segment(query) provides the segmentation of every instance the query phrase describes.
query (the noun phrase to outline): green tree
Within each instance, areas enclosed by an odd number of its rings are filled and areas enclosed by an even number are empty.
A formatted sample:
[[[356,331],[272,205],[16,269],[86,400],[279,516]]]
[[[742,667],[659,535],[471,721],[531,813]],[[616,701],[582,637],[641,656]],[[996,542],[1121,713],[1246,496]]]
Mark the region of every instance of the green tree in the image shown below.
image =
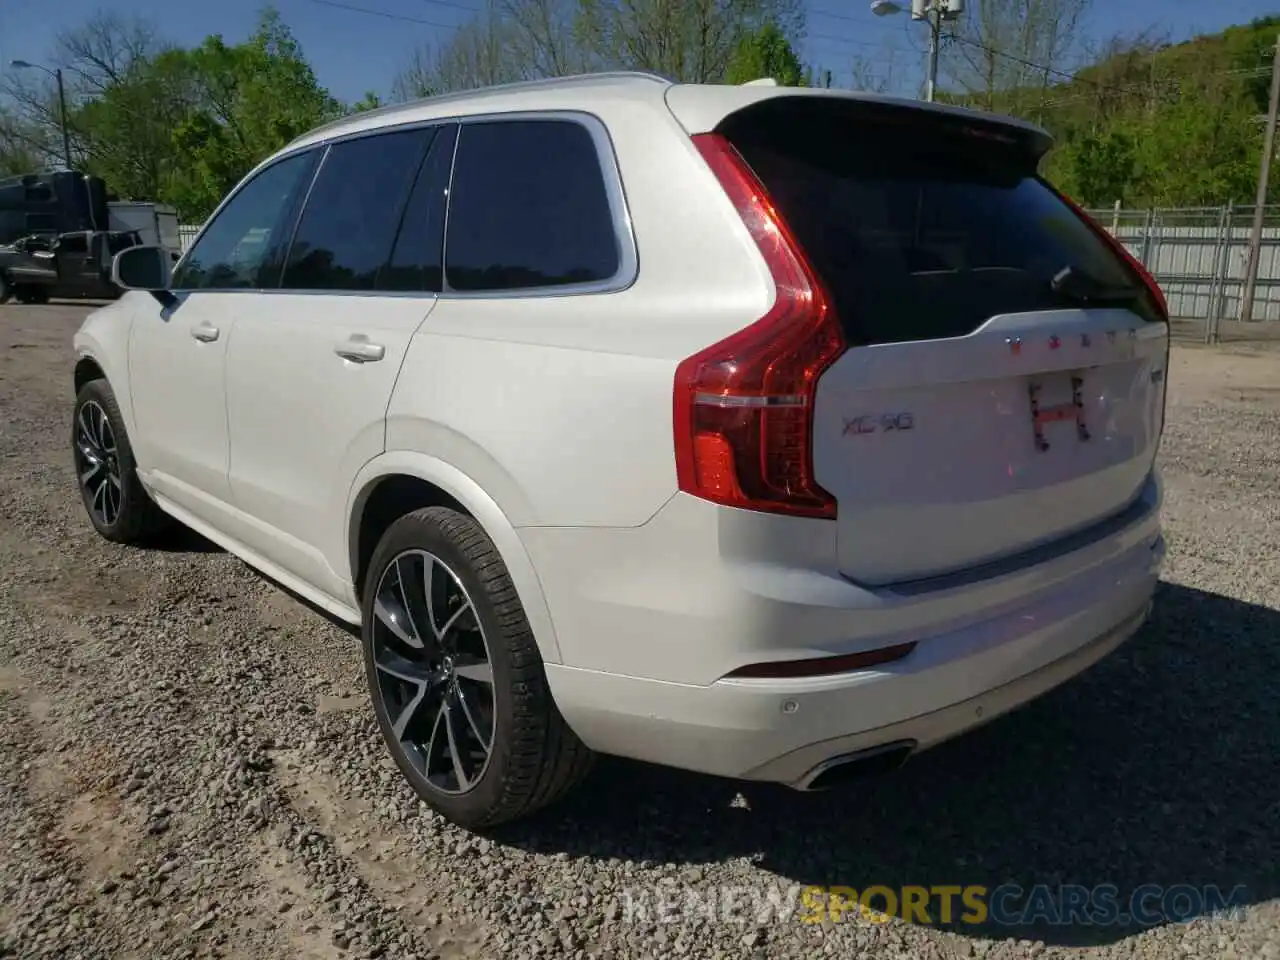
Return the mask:
[[[321,87],[295,39],[273,9],[265,10],[255,33],[245,42],[231,47],[219,36],[210,36],[196,49],[173,54],[184,58],[197,96],[196,104],[174,131],[173,142],[185,160],[174,168],[163,193],[189,217],[204,218],[230,190],[259,161],[317,125],[344,113],[343,107]]]
[[[147,23],[103,13],[58,37],[54,59],[68,79],[73,160],[78,168],[103,177],[109,189],[125,198],[158,200],[175,205],[184,218],[202,220],[234,184],[262,159],[321,122],[346,111],[320,84],[291,32],[273,8],[266,7],[252,36],[234,45],[215,35],[191,50],[164,43]],[[11,107],[0,119],[0,163],[9,168],[38,158],[40,168],[62,159],[61,138],[56,93],[47,79],[30,71],[6,75],[2,86]]]
[[[1077,201],[1089,206],[1109,205],[1119,200],[1124,204],[1132,199],[1132,188],[1137,166],[1137,143],[1130,134],[1122,130],[1108,130],[1100,133],[1089,132],[1071,141],[1053,155],[1047,172],[1053,181]]]
[[[769,21],[752,33],[744,35],[739,41],[727,65],[725,79],[729,84],[742,84],[758,78],[772,77],[782,86],[808,86],[806,73],[790,41],[776,23]]]
[[[376,109],[384,105],[382,100],[376,92],[371,91],[367,91],[361,99],[350,106],[349,112],[354,114]]]

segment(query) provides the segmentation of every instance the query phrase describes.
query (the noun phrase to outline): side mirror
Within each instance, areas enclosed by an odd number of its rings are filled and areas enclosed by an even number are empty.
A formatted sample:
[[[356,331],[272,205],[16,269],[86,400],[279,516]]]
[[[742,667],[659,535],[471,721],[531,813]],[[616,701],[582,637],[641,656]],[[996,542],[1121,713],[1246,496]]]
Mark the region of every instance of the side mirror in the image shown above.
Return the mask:
[[[142,290],[155,293],[169,290],[172,262],[166,250],[159,246],[134,246],[121,251],[114,256],[111,269],[111,280],[124,290]]]

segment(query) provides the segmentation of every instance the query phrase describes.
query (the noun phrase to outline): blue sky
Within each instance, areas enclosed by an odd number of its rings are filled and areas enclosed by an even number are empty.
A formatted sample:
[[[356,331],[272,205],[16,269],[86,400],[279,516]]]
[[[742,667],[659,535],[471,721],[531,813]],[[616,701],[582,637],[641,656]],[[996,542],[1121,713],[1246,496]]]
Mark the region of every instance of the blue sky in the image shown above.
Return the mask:
[[[451,35],[451,26],[465,21],[483,0],[333,0],[390,16],[341,9],[318,0],[275,0],[275,5],[292,28],[321,79],[335,96],[351,102],[368,90],[387,93],[393,76],[417,44],[432,44]],[[197,43],[208,33],[221,32],[228,41],[240,40],[252,29],[263,0],[68,0],[6,0],[0,6],[0,65],[15,59],[39,61],[49,58],[57,31],[78,24],[103,7],[151,20],[169,40],[185,45]],[[924,27],[902,15],[878,18],[869,12],[869,0],[806,0],[809,16],[804,59],[832,69],[837,83],[849,81],[851,60],[858,54],[867,59],[872,73],[890,75],[900,89],[918,84],[925,40]],[[1280,11],[1280,0],[1094,0],[1087,31],[1097,38],[1156,25],[1178,39]]]

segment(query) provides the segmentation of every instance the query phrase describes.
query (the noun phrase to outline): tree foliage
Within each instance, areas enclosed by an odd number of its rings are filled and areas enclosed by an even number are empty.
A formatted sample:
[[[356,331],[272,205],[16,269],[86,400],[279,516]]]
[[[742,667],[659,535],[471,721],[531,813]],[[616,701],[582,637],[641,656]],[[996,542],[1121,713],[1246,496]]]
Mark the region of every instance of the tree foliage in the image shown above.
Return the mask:
[[[1147,35],[1109,43],[1104,57],[1076,74],[1075,80],[1051,86],[1040,108],[1022,113],[1042,121],[1057,139],[1057,147],[1049,159],[1047,173],[1088,204],[1109,205],[1118,200],[1125,206],[1215,206],[1231,201],[1251,203],[1256,189],[1274,48],[1280,18],[1269,18],[1180,44],[1159,43]],[[1280,185],[1273,178],[1269,194],[1273,200],[1280,199]]]
[[[393,83],[393,94],[403,99],[483,85],[602,70],[644,70],[684,82],[724,82],[735,62],[742,71],[767,62],[770,71],[754,76],[772,76],[776,70],[798,80],[803,76],[793,46],[803,34],[804,18],[800,0],[489,0],[489,4],[444,43],[418,49]]]
[[[174,128],[173,143],[187,160],[174,169],[166,184],[169,196],[180,209],[206,214],[260,160],[318,124],[343,112],[341,105],[323,90],[293,37],[274,11],[268,11],[250,40],[231,47],[219,36],[208,37],[200,47],[180,55],[185,62],[175,65],[184,71],[196,97],[185,118]]]
[[[164,44],[147,24],[104,13],[58,38],[55,60],[62,68],[67,88],[73,165],[104,178],[110,190],[125,198],[157,200],[175,205],[184,217],[199,220],[206,216],[233,185],[259,161],[320,122],[341,113],[343,108],[322,88],[292,34],[274,9],[266,8],[252,36],[234,45],[215,35],[191,50]],[[22,172],[52,166],[63,159],[56,87],[42,75],[35,79],[12,72],[3,84],[9,109],[0,119],[0,166]]]
[[[725,80],[731,84],[739,84],[766,77],[775,79],[782,86],[798,86],[809,85],[807,74],[786,35],[776,23],[767,22],[757,30],[741,37],[727,65]]]

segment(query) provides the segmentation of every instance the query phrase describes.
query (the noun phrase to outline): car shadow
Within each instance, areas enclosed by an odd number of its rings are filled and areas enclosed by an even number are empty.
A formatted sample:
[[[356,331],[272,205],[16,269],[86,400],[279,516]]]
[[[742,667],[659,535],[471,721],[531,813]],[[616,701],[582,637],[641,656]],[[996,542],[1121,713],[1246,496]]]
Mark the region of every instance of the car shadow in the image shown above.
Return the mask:
[[[224,552],[222,548],[205,537],[183,524],[175,522],[172,526],[150,540],[145,546],[147,550],[165,553],[179,553],[208,554]]]
[[[932,922],[963,936],[997,939],[1035,939],[1064,946],[1115,943],[1148,926],[1186,919],[1205,910],[1204,889],[1215,886],[1236,905],[1268,901],[1280,892],[1275,856],[1280,810],[1280,700],[1273,691],[1280,674],[1280,611],[1183,586],[1162,583],[1151,621],[1123,647],[1087,673],[1015,713],[912,759],[899,772],[828,793],[804,794],[778,787],[721,780],[606,758],[573,796],[534,820],[501,830],[494,838],[526,850],[667,864],[707,864],[748,857],[782,884],[830,887],[983,886],[991,897],[1008,883],[1023,888],[980,924],[959,922],[960,900],[949,924],[942,922],[935,904]],[[1112,884],[1117,907],[1106,923],[1036,910],[1035,886],[1046,885],[1056,899],[1066,884],[1092,890]],[[1143,913],[1126,917],[1136,892]]]

